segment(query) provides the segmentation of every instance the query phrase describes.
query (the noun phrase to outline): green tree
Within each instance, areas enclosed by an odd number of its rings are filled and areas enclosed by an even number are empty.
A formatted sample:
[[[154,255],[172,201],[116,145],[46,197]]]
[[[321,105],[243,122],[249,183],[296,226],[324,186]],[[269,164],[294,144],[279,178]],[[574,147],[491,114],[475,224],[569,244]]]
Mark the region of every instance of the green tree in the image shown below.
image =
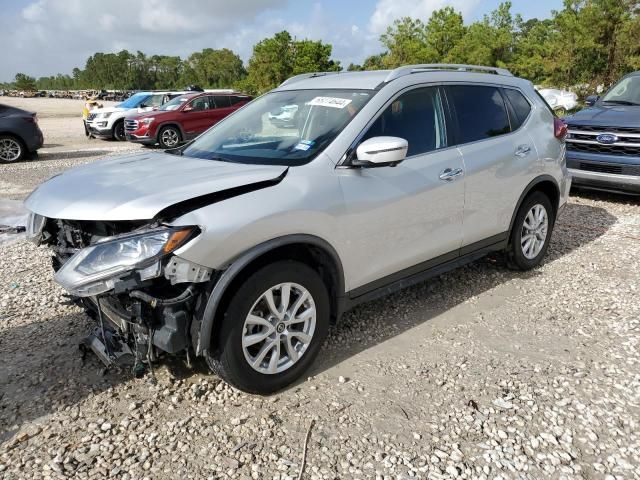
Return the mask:
[[[445,7],[445,8],[434,11],[431,16],[426,25],[426,45],[429,52],[429,56],[435,61],[442,61],[448,58],[451,51],[460,41],[464,37],[465,29],[461,13],[457,12],[451,7]]]
[[[35,78],[29,76],[23,73],[17,73],[14,79],[14,83],[15,89],[23,91],[32,91],[36,90],[36,83]]]
[[[432,62],[437,60],[434,56],[434,52],[430,51],[427,45],[427,33],[425,24],[421,20],[405,17],[394,22],[380,38],[381,43],[387,48],[388,52],[384,59],[384,63],[387,68],[394,68],[405,64],[426,63]]]
[[[230,87],[243,78],[246,74],[242,61],[239,56],[232,51],[228,49],[215,50],[210,48],[206,48],[199,52],[194,53],[185,61],[186,67],[184,80],[187,80],[186,84],[196,83],[200,86],[205,87],[217,88]]]

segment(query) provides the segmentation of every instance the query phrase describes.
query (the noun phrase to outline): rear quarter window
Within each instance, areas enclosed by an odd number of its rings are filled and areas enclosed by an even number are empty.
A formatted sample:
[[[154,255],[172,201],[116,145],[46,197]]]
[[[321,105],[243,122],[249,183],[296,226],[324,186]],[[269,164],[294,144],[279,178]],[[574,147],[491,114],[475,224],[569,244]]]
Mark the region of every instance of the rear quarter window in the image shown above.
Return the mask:
[[[512,129],[515,130],[519,128],[526,120],[531,110],[531,106],[529,102],[523,94],[516,90],[508,88],[504,88],[503,91],[508,101],[512,108],[515,118],[512,118]]]
[[[230,107],[231,105],[230,97],[228,96],[217,95],[213,97],[214,99],[215,104],[216,108],[221,108]]]
[[[457,120],[458,128],[457,143],[462,144],[490,138],[509,133],[511,128],[505,104],[499,88],[491,86],[473,85],[450,85],[447,89],[450,104],[453,106]]]

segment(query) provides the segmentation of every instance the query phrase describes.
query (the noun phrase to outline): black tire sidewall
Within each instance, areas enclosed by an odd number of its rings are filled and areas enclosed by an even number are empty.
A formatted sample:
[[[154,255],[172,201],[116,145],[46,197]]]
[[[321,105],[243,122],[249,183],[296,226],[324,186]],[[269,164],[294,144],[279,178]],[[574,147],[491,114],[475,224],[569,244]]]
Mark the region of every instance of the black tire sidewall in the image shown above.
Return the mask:
[[[124,128],[124,120],[118,120],[115,124],[113,128],[113,135],[114,139],[118,141],[122,141],[126,140],[126,138]],[[118,135],[119,129],[122,129],[122,135]]]
[[[6,139],[10,139],[17,142],[20,146],[21,150],[19,157],[15,160],[9,161],[0,160],[0,164],[11,164],[19,162],[25,159],[28,152],[24,143],[21,139],[15,136],[11,135],[4,134],[0,136],[0,140]]]
[[[179,146],[182,138],[180,131],[175,127],[171,126],[167,126],[160,129],[158,135],[158,143],[162,149],[170,149],[175,148]],[[166,130],[171,130],[175,131],[178,136],[178,143],[175,145],[171,146],[165,145],[162,139],[162,135]]]
[[[511,237],[510,259],[518,269],[527,270],[534,268],[540,264],[545,256],[549,246],[555,221],[555,213],[550,200],[547,195],[541,192],[534,192],[525,199],[521,205],[515,220]],[[536,203],[541,205],[546,209],[548,220],[548,229],[547,234],[543,248],[535,258],[529,259],[525,257],[521,246],[522,230],[524,221],[526,216],[531,209]]]
[[[217,340],[218,352],[215,357],[221,369],[216,369],[229,383],[247,392],[263,394],[268,394],[280,390],[300,378],[313,362],[317,355],[327,334],[330,321],[330,302],[326,287],[317,272],[305,264],[294,261],[281,261],[266,266],[252,274],[238,289],[230,301],[223,318],[223,323]],[[277,374],[263,374],[253,369],[245,359],[242,347],[242,335],[245,319],[254,303],[268,288],[288,281],[299,284],[306,288],[313,298],[316,309],[316,324],[312,342],[300,360],[287,370]]]

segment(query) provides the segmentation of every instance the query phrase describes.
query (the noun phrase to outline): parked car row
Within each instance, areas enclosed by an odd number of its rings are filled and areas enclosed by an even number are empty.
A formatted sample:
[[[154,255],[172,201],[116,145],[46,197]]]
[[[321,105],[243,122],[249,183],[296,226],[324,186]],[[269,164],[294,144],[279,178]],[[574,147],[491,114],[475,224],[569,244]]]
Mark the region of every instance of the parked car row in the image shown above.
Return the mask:
[[[232,90],[208,90],[203,92],[193,91],[138,92],[125,101],[112,107],[100,107],[91,109],[86,116],[85,128],[90,136],[106,139],[125,140],[146,145],[158,144],[163,148],[173,148],[184,142],[192,139],[250,101],[251,97]]]

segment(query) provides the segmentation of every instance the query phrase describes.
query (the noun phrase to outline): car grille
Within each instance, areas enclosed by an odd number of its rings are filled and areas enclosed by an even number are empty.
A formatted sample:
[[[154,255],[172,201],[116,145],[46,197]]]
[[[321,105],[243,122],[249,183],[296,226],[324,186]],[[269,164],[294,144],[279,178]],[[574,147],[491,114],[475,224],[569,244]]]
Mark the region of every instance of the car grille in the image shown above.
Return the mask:
[[[138,121],[136,120],[125,119],[124,125],[126,133],[127,132],[132,132],[138,129]]]
[[[624,127],[590,126],[574,125],[569,124],[566,140],[568,150],[573,151],[618,156],[636,156],[640,157],[640,128]],[[597,136],[605,133],[614,135],[618,137],[616,142],[609,144],[601,143],[596,140]]]
[[[89,113],[87,116],[87,121],[91,121],[96,118],[97,114],[93,113]]]
[[[578,160],[568,159],[567,162],[567,167],[571,169],[602,173],[626,175],[640,176],[640,165],[615,164],[596,162],[587,162]]]

